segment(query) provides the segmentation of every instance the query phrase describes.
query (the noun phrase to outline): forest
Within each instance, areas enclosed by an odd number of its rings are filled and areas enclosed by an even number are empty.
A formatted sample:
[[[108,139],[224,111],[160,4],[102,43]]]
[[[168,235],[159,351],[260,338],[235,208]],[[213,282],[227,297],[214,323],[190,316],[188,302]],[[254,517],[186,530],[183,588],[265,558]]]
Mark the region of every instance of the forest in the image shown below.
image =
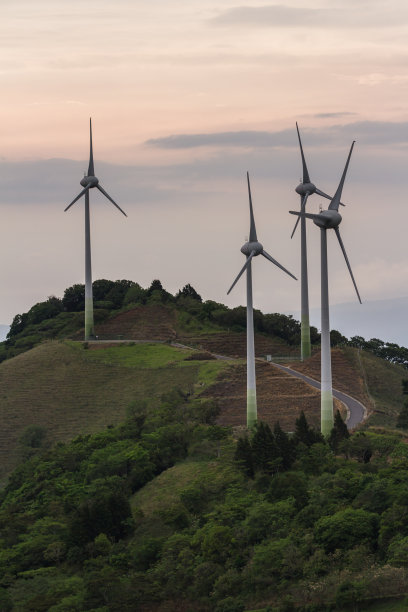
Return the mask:
[[[350,436],[337,412],[333,432],[326,442],[300,414],[293,435],[260,423],[250,435],[234,436],[232,430],[215,425],[217,409],[212,401],[195,399],[177,389],[164,395],[158,408],[151,410],[145,401],[129,404],[127,422],[94,435],[78,437],[70,443],[47,447],[40,427],[29,426],[20,440],[23,460],[1,493],[0,518],[0,609],[22,611],[107,611],[112,610],[233,612],[255,610],[273,611],[368,610],[382,602],[403,602],[408,589],[408,450],[404,432],[358,432]]]

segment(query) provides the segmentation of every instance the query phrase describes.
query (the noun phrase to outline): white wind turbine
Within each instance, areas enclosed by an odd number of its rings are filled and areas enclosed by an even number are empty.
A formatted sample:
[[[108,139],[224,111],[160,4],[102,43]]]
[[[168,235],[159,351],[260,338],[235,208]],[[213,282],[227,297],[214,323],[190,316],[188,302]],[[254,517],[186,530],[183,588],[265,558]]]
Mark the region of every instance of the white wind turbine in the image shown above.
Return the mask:
[[[354,145],[353,141],[339,185],[327,209],[317,214],[306,213],[305,210],[289,212],[300,217],[310,218],[321,230],[321,353],[321,431],[324,436],[328,436],[333,426],[333,406],[332,383],[330,337],[328,281],[327,244],[327,229],[334,229],[348,268],[360,304],[361,300],[340,233],[339,228],[342,218],[338,211],[343,188],[350,160]]]
[[[85,342],[95,337],[94,330],[93,305],[92,282],[91,257],[90,230],[89,192],[91,188],[96,188],[125,216],[126,214],[101,186],[98,179],[95,175],[94,170],[92,138],[92,125],[90,120],[90,151],[88,173],[83,178],[80,183],[84,188],[77,196],[67,207],[64,212],[65,212],[85,194],[85,337]]]
[[[246,262],[226,294],[229,294],[246,269],[247,285],[247,427],[250,428],[254,426],[257,420],[256,382],[255,369],[255,360],[254,337],[253,314],[252,283],[252,273],[251,266],[252,260],[255,256],[262,255],[297,281],[296,277],[287,270],[265,251],[262,244],[258,242],[253,212],[249,175],[247,172],[250,215],[250,226],[249,241],[244,244],[241,248],[241,252],[246,256]]]

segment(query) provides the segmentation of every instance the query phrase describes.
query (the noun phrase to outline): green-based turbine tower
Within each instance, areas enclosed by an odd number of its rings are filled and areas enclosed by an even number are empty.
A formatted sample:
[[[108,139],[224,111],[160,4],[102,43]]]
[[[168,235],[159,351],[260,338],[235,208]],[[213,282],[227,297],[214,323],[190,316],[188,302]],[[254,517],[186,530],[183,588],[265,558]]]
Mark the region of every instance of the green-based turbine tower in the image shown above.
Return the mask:
[[[302,214],[297,220],[291,236],[292,239],[300,220],[301,248],[301,359],[304,360],[311,356],[310,322],[309,317],[308,277],[307,250],[306,223],[305,218]],[[295,190],[300,196],[301,212],[305,212],[307,199],[311,195],[315,193],[330,200],[333,198],[319,189],[311,181],[306,163],[299,131],[298,124],[296,123],[297,132],[301,155],[303,174],[302,182],[297,186]]]
[[[287,270],[265,251],[262,244],[258,242],[253,211],[249,174],[247,173],[248,192],[249,196],[250,222],[249,241],[242,246],[241,251],[246,257],[246,262],[226,294],[229,294],[244,272],[246,270],[247,286],[247,307],[246,311],[247,315],[247,427],[250,428],[254,426],[257,421],[256,378],[255,373],[255,357],[254,336],[253,313],[252,284],[252,270],[251,268],[252,260],[255,256],[262,255],[297,281],[296,277]]]
[[[90,118],[90,150],[89,163],[87,175],[84,176],[80,183],[84,188],[67,207],[64,212],[65,212],[83,196],[85,196],[85,330],[84,339],[87,341],[95,337],[94,328],[93,305],[92,282],[91,254],[90,233],[90,219],[89,190],[96,187],[124,216],[128,216],[126,214],[101,186],[98,179],[95,175],[93,157],[92,134],[92,124]]]
[[[321,240],[321,431],[324,436],[328,436],[333,426],[333,405],[332,382],[330,336],[328,281],[327,238],[327,229],[334,229],[348,268],[360,304],[361,300],[357,287],[339,230],[342,218],[338,211],[342,192],[354,144],[353,141],[340,182],[327,210],[323,210],[318,214],[307,213],[303,210],[299,212],[290,210],[290,213],[304,218],[310,218],[320,228]]]

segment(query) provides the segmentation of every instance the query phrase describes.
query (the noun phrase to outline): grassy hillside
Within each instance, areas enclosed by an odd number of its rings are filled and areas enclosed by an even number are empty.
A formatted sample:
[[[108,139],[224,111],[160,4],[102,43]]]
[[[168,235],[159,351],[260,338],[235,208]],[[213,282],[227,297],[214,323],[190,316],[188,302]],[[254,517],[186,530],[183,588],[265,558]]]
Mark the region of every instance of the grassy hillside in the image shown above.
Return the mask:
[[[79,434],[92,433],[122,422],[128,409],[135,401],[147,399],[151,405],[155,405],[163,393],[176,386],[196,396],[215,400],[220,410],[217,422],[222,425],[246,426],[246,366],[243,360],[204,360],[189,359],[197,350],[176,348],[167,344],[89,344],[89,349],[81,343],[62,341],[49,341],[0,364],[0,416],[2,423],[0,434],[0,477],[4,478],[23,456],[24,450],[19,440],[29,426],[43,427],[49,443],[69,440]],[[335,386],[363,402],[373,412],[365,427],[378,426],[395,427],[396,419],[403,402],[401,381],[405,376],[406,370],[365,352],[359,353],[355,348],[333,350],[333,378]],[[277,420],[286,431],[293,431],[296,419],[302,409],[311,424],[318,428],[320,411],[320,395],[318,391],[261,360],[257,360],[257,387],[259,419],[273,425]],[[290,363],[293,367],[319,379],[320,373],[319,353],[304,363]]]
[[[370,416],[364,427],[386,426],[394,428],[399,413],[406,399],[402,392],[402,381],[408,377],[407,369],[397,364],[393,364],[367,351],[348,347],[332,349],[332,362],[333,386],[359,400],[369,409]],[[291,367],[320,381],[320,351],[313,356],[303,363],[290,363]]]
[[[226,367],[226,363],[221,361],[202,362],[184,360],[193,352],[164,345],[148,344],[105,348],[101,350],[86,350],[81,343],[50,341],[0,364],[0,417],[2,424],[0,431],[0,460],[2,477],[9,472],[19,459],[19,439],[27,426],[36,425],[45,428],[50,442],[67,441],[79,434],[92,433],[123,421],[128,407],[137,400],[148,399],[150,404],[155,405],[163,393],[176,386],[188,392],[199,392],[215,379],[217,372]]]

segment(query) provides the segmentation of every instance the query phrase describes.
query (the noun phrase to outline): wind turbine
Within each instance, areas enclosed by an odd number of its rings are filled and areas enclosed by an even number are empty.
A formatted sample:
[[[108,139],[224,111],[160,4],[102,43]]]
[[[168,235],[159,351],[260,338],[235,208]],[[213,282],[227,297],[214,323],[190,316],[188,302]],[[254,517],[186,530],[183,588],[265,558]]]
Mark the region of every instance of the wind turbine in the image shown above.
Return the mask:
[[[128,216],[126,214],[101,186],[98,179],[95,175],[94,170],[92,138],[92,124],[90,118],[90,151],[88,173],[83,178],[80,183],[84,188],[68,206],[64,211],[65,212],[85,194],[85,342],[94,337],[93,301],[92,286],[91,254],[90,233],[89,189],[96,187],[124,216]]]
[[[304,360],[311,356],[310,324],[309,317],[308,277],[307,254],[306,223],[304,215],[299,215],[291,236],[292,239],[300,219],[301,243],[301,359]],[[300,196],[301,212],[305,212],[306,203],[309,196],[315,193],[330,200],[333,198],[319,189],[311,182],[306,163],[297,122],[296,126],[302,160],[303,174],[302,182],[297,186],[295,190]]]
[[[326,233],[328,229],[334,229],[348,268],[360,304],[361,300],[357,287],[345,249],[340,233],[339,228],[342,218],[338,211],[343,188],[349,164],[355,141],[353,141],[339,185],[327,209],[317,214],[306,213],[303,209],[301,212],[291,211],[289,213],[305,218],[310,218],[321,229],[321,431],[324,436],[328,436],[333,426],[333,406],[332,383],[330,337],[328,282],[327,247],[327,237]]]
[[[247,178],[249,199],[250,217],[250,226],[249,241],[244,244],[241,248],[241,252],[246,256],[246,262],[226,294],[229,294],[246,269],[247,285],[247,427],[250,428],[254,426],[257,420],[256,384],[255,369],[255,359],[254,338],[253,315],[252,284],[252,273],[251,266],[253,257],[257,256],[261,254],[267,259],[296,280],[296,277],[287,270],[265,251],[262,244],[258,242],[253,212],[249,175],[247,171]]]

